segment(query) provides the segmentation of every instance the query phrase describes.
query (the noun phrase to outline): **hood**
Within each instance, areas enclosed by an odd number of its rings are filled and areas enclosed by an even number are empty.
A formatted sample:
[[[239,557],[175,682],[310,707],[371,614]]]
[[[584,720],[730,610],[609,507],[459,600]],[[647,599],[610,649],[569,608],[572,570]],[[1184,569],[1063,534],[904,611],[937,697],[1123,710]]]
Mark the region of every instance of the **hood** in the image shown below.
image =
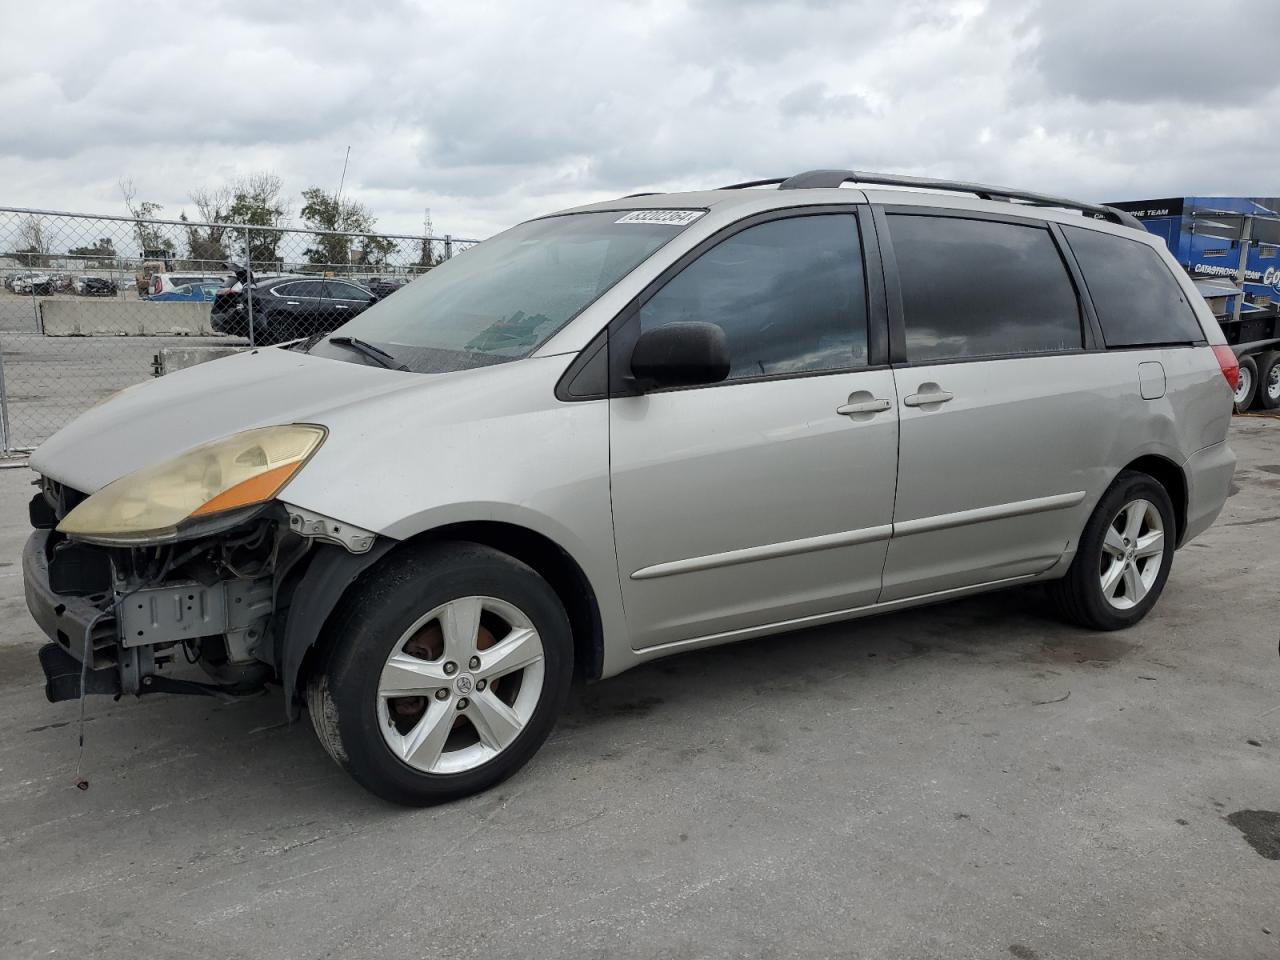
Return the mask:
[[[264,348],[201,364],[130,388],[81,415],[42,444],[30,457],[31,469],[88,494],[141,467],[161,462],[197,445],[254,427],[301,422],[325,423],[325,412],[370,398],[420,386],[443,375],[425,375],[312,356],[278,348]]]

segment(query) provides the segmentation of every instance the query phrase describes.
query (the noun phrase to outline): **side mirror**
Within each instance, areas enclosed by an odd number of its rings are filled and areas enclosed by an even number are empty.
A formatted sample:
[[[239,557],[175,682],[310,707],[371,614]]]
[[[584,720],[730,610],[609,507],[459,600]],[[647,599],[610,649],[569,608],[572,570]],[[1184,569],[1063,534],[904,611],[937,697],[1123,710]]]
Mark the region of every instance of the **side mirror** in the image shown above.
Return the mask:
[[[639,338],[632,352],[630,368],[637,387],[642,390],[658,387],[702,385],[721,382],[729,375],[730,363],[726,335],[721,327],[707,322],[673,322],[645,331]]]

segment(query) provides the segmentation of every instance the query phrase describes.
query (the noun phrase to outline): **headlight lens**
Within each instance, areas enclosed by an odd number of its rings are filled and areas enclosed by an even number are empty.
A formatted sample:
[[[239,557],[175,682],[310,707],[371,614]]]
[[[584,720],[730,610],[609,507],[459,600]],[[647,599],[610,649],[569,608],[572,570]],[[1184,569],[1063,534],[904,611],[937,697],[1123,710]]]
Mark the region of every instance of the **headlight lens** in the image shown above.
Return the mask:
[[[107,485],[65,515],[57,529],[70,536],[107,543],[146,542],[173,538],[182,523],[262,503],[274,498],[324,440],[325,428],[312,425],[284,425],[251,430],[198,446],[162,464],[138,470]]]

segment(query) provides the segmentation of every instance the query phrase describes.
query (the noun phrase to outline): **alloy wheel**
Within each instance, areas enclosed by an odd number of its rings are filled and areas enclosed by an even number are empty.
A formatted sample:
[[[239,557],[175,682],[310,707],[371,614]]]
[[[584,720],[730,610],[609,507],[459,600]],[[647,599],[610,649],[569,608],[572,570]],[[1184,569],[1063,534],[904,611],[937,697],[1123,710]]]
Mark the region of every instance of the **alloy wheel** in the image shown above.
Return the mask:
[[[1163,520],[1157,507],[1150,500],[1138,499],[1125,504],[1108,525],[1103,542],[1099,576],[1103,596],[1110,605],[1119,610],[1128,610],[1140,603],[1149,593],[1159,574],[1164,561],[1165,535]]]
[[[512,604],[492,597],[470,596],[448,601],[419,618],[396,642],[382,670],[377,691],[378,723],[385,743],[394,755],[415,770],[433,774],[462,773],[487,763],[513,743],[532,718],[543,690],[544,656],[542,641],[528,616]]]

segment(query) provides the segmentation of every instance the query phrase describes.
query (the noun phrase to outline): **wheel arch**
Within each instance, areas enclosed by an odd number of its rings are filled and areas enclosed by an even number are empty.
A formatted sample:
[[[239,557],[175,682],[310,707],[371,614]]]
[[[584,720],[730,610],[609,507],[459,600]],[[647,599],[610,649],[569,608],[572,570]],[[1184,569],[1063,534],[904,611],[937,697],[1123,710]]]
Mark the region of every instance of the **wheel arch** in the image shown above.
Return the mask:
[[[596,593],[581,564],[563,547],[545,534],[512,522],[492,520],[454,522],[424,531],[402,542],[400,546],[437,541],[458,540],[482,544],[509,555],[530,567],[546,580],[560,599],[568,616],[573,636],[575,673],[586,679],[599,679],[603,666],[603,622]]]
[[[1152,477],[1164,487],[1169,496],[1174,508],[1176,531],[1175,543],[1180,546],[1187,528],[1189,490],[1185,473],[1180,465],[1168,458],[1157,454],[1146,454],[1128,463],[1122,470],[1142,473]]]
[[[286,695],[286,707],[290,717],[296,716],[301,686],[319,661],[330,639],[325,632],[340,603],[358,579],[374,571],[386,558],[417,545],[443,541],[463,541],[485,545],[522,561],[545,579],[560,599],[569,618],[574,646],[575,673],[588,680],[602,676],[604,655],[604,628],[598,597],[581,564],[569,552],[546,535],[509,521],[458,521],[425,530],[403,540],[380,539],[368,556],[353,555],[334,545],[324,545],[309,563],[290,589],[290,612],[278,634],[281,638],[277,659]]]

